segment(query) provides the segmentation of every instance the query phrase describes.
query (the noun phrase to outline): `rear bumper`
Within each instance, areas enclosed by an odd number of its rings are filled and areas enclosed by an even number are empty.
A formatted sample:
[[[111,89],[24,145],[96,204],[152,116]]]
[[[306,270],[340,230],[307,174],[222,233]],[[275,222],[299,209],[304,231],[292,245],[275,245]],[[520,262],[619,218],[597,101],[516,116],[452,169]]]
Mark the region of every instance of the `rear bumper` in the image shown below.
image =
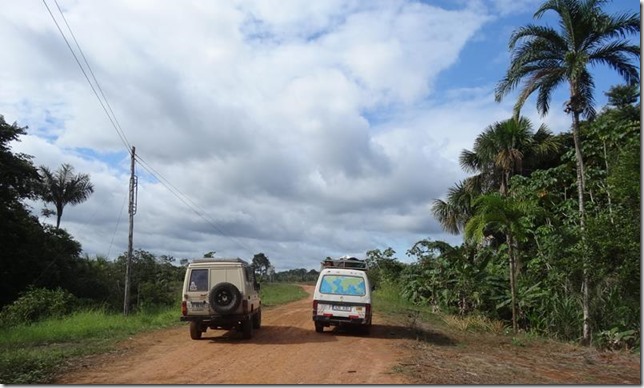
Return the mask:
[[[354,326],[367,325],[371,324],[371,317],[359,318],[347,318],[343,317],[329,316],[313,315],[313,321],[324,324],[326,326]]]
[[[247,320],[260,310],[256,310],[256,311],[252,313],[244,314],[224,315],[224,316],[217,315],[191,316],[181,316],[179,319],[184,322],[200,322],[206,326],[215,327],[219,326],[223,327],[227,327],[234,326],[242,322]]]

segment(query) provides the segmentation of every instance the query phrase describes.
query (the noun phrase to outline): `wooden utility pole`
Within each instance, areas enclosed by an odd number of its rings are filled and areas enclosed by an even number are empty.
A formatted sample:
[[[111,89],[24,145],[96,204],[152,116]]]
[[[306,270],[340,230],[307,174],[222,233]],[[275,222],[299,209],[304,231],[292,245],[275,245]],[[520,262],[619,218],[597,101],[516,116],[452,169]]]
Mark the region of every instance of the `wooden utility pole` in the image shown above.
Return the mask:
[[[129,189],[129,206],[128,210],[129,216],[129,223],[128,246],[125,280],[124,303],[124,315],[129,315],[130,299],[130,270],[132,258],[133,244],[133,225],[134,215],[136,212],[136,198],[135,194],[137,190],[137,180],[135,174],[135,148],[133,145],[131,153],[131,173]]]

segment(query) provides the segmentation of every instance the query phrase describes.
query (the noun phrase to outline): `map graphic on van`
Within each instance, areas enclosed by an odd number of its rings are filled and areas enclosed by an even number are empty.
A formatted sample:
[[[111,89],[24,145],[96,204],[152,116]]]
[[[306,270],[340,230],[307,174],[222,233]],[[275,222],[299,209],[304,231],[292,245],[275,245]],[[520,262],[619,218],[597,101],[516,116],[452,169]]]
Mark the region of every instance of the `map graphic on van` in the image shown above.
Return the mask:
[[[320,293],[357,296],[365,296],[365,283],[363,278],[354,276],[338,275],[325,275],[322,280],[320,286]]]

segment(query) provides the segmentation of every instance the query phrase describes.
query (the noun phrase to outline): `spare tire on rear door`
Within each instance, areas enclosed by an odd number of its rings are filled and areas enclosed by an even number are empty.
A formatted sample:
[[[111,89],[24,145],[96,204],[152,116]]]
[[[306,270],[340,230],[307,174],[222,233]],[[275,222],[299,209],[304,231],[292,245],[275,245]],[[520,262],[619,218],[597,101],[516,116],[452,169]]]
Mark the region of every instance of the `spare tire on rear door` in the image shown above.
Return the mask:
[[[210,304],[216,312],[223,314],[227,314],[231,313],[237,309],[241,302],[241,293],[235,285],[227,282],[222,282],[213,287],[209,293],[208,298]]]

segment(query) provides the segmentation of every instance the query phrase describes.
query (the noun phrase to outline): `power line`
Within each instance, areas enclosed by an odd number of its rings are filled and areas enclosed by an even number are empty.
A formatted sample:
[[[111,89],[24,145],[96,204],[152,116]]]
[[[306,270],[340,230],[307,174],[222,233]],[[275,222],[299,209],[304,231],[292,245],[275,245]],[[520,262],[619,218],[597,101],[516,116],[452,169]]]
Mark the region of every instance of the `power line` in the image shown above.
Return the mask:
[[[65,17],[57,1],[58,0],[54,0],[55,3],[63,20],[69,31],[92,77],[106,104],[113,118],[116,125],[115,128],[121,137],[128,149],[131,149],[131,145],[130,145],[120,124],[115,114],[96,77],[88,61],[85,56],[83,51]]]
[[[42,0],[46,8],[69,49],[104,111],[129,153],[132,148],[127,139],[123,130],[114,113],[112,108],[99,83],[87,59],[63,13],[61,8],[56,0],[54,2],[80,54],[96,85],[95,88],[79,59],[45,0]],[[204,215],[207,213],[191,200],[188,196],[184,194],[165,178],[148,163],[138,155],[134,155],[144,169],[197,215],[207,222],[210,226],[224,237],[233,241],[243,248],[252,253],[254,251],[235,238],[225,235],[225,232]],[[100,90],[100,96],[96,89]]]
[[[215,230],[219,232],[222,236],[231,240],[252,254],[254,251],[244,243],[230,236],[227,236],[224,231],[220,228],[210,219],[206,217],[206,211],[201,208],[171,183],[157,171],[138,155],[137,154],[136,158],[141,166],[151,175],[155,178],[178,199],[197,215],[204,220]]]
[[[116,123],[116,119],[110,106],[111,116],[105,105],[109,105],[101,88],[92,71],[90,66],[81,50],[79,45],[56,0],[55,2],[75,42],[84,59],[86,64],[103,96],[105,103],[103,101],[100,97],[72,47],[45,0],[42,0],[46,8],[69,49],[95,95],[115,130],[128,150],[128,152],[131,148],[124,133]]]

